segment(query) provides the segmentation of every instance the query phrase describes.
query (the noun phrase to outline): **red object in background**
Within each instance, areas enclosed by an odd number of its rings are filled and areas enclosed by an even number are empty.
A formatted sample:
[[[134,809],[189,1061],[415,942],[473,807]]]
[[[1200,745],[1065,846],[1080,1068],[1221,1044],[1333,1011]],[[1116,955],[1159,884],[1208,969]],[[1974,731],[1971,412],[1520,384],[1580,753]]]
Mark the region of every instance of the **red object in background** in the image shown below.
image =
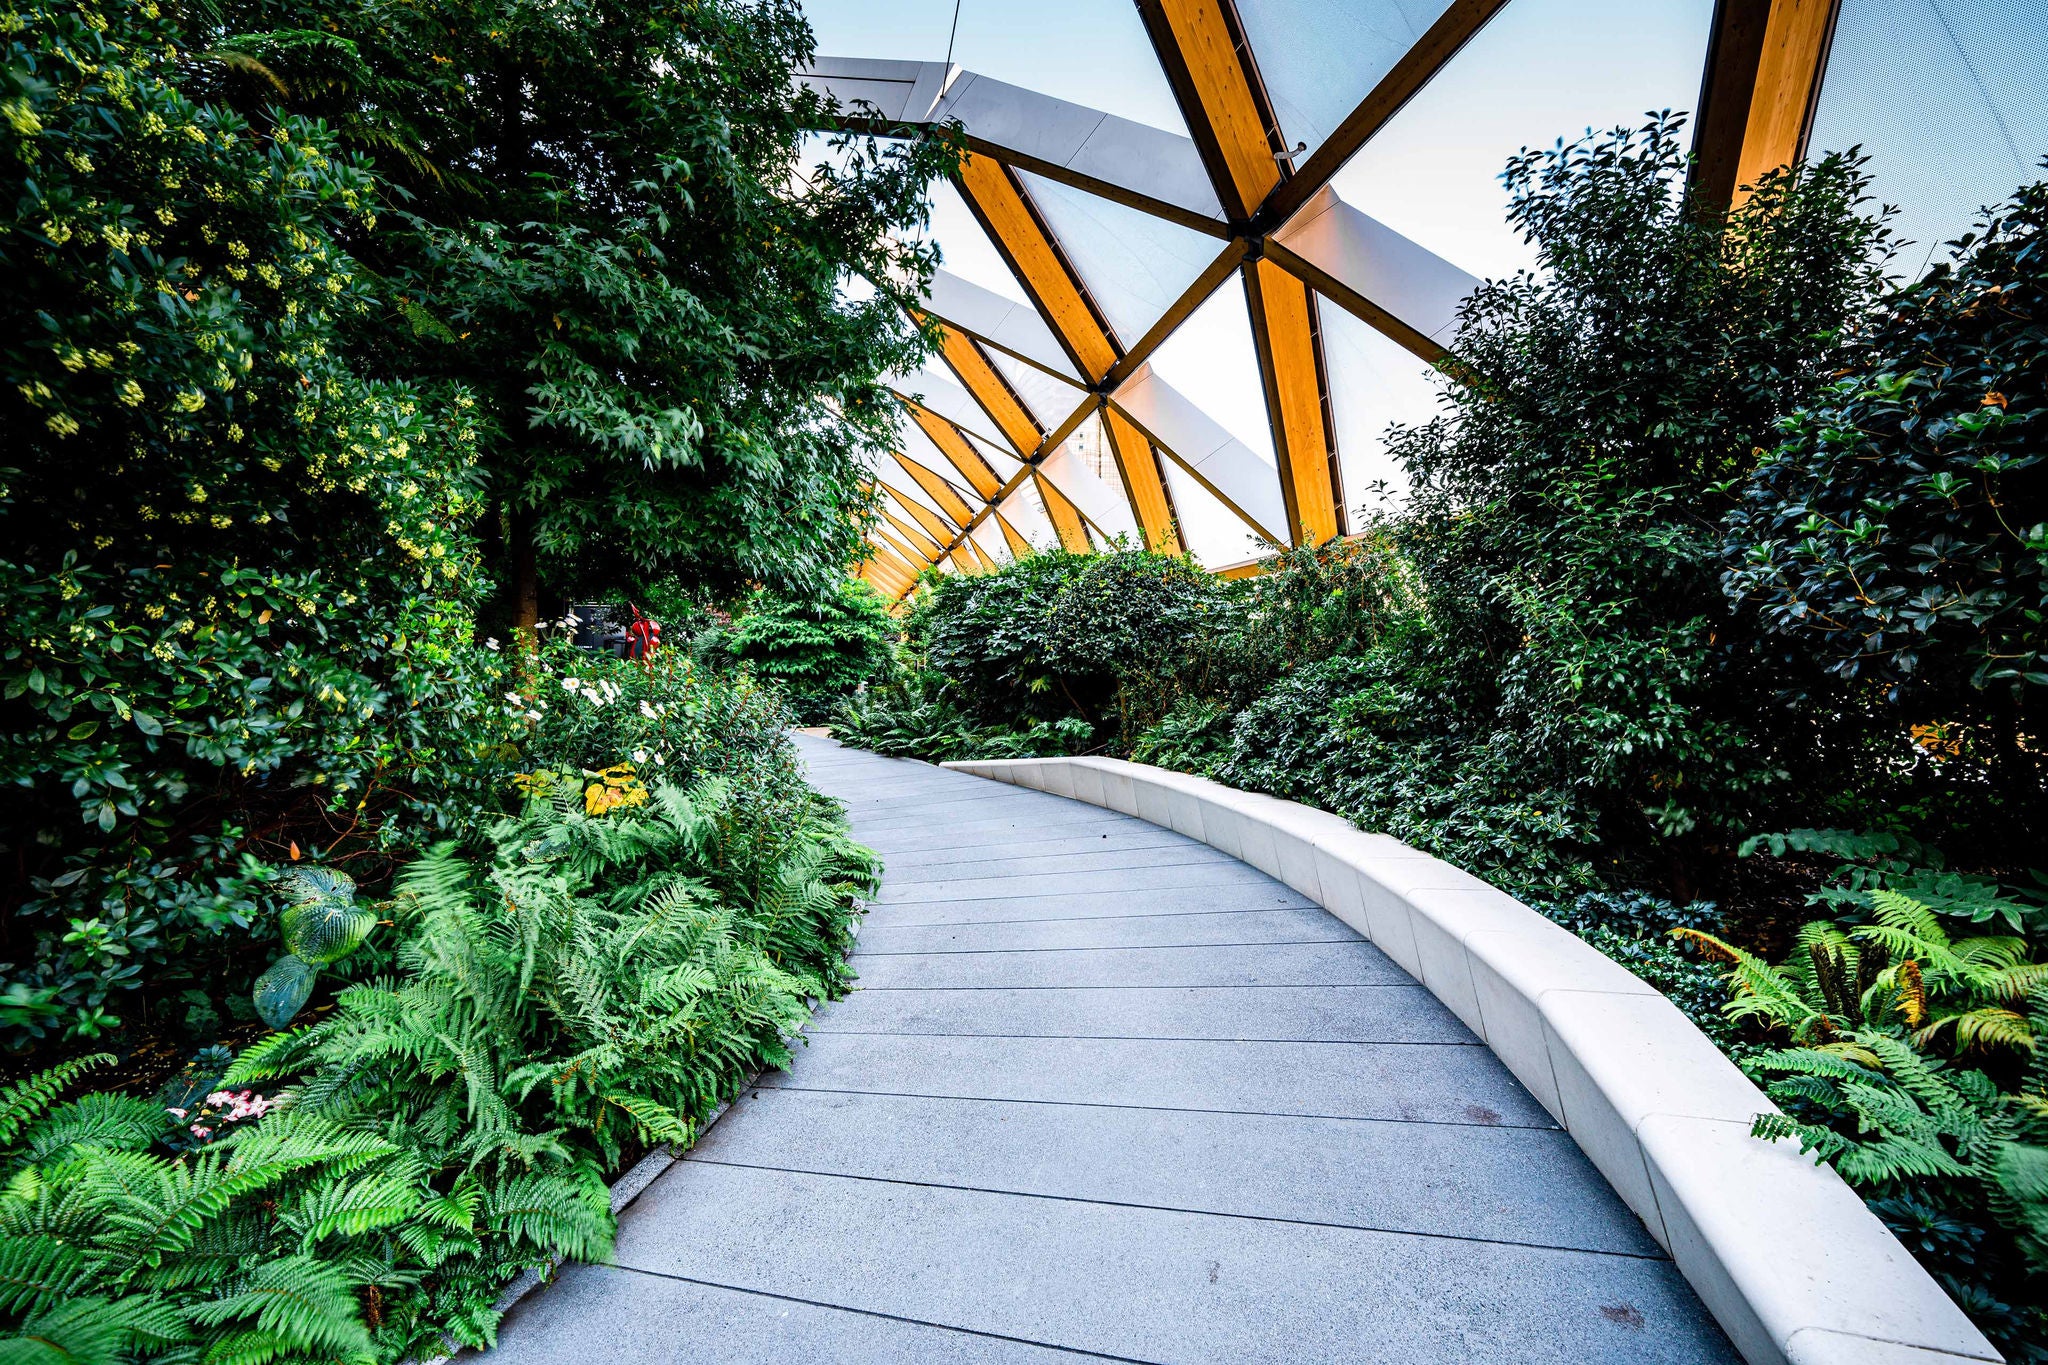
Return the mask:
[[[632,609],[632,620],[626,632],[628,638],[627,657],[645,661],[660,647],[661,628],[658,622],[644,616],[635,605]]]

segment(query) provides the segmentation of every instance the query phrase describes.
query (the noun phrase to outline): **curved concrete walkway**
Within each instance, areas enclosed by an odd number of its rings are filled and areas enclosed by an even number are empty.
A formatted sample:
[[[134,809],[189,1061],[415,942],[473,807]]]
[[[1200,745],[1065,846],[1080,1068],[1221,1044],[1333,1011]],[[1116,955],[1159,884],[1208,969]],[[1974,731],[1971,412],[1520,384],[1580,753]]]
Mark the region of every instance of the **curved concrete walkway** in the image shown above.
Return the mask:
[[[1563,1132],[1456,1019],[1376,949],[1289,888],[1204,845],[1147,823],[1073,801],[801,737],[815,785],[848,803],[856,835],[885,855],[885,888],[860,937],[858,992],[819,1013],[790,1072],[764,1080],[622,1215],[615,1266],[571,1268],[512,1312],[494,1358],[500,1362],[1045,1362],[1092,1359],[1162,1362],[1725,1362],[1735,1355],[1675,1269]]]

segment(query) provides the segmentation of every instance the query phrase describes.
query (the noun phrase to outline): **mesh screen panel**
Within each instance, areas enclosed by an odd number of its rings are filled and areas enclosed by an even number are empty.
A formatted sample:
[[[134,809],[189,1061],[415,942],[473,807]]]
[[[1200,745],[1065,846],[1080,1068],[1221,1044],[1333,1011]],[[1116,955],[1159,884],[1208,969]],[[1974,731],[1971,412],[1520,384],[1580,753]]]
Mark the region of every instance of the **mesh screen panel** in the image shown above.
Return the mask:
[[[1945,256],[1941,243],[1969,229],[1980,206],[2001,202],[2017,185],[2041,178],[2040,160],[2048,151],[2048,3],[2043,0],[1843,0],[1808,148],[1814,154],[1860,144],[1869,155],[1876,197],[1900,208],[1894,231],[1915,243],[1900,253],[1896,265],[1913,274],[1930,259]]]

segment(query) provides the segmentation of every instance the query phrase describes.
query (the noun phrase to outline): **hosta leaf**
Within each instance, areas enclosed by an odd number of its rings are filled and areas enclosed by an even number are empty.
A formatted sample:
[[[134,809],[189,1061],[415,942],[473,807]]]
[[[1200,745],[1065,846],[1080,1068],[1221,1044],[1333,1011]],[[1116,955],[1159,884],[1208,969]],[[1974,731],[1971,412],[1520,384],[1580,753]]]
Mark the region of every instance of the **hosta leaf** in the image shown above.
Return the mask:
[[[287,954],[271,966],[256,982],[252,995],[257,1012],[265,1024],[274,1029],[284,1028],[310,998],[318,973],[317,966],[293,954]]]
[[[294,955],[311,964],[322,965],[339,960],[360,945],[376,922],[374,913],[356,903],[354,882],[344,874],[321,868],[294,869],[286,878],[284,892],[289,903],[280,918],[286,947]]]

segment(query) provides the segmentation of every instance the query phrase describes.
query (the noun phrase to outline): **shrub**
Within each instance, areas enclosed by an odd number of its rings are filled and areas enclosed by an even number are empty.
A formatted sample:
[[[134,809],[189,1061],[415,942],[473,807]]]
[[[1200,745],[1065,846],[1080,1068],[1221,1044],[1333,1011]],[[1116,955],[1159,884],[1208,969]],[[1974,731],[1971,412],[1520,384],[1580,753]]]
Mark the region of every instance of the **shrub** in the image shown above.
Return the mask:
[[[0,82],[0,164],[9,180],[0,255],[10,283],[0,307],[0,420],[11,436],[0,479],[0,590],[11,605],[0,631],[0,808],[10,869],[0,1019],[10,1047],[55,1034],[91,1037],[235,965],[231,939],[258,922],[267,870],[296,844],[368,847],[446,822],[443,806],[494,727],[490,660],[469,646],[469,601],[476,595],[474,409],[460,388],[366,380],[338,356],[341,327],[373,303],[363,275],[342,245],[371,229],[372,179],[317,123],[288,118],[265,130],[181,94],[179,37],[153,5],[35,5],[16,17]]]
[[[492,420],[479,444],[497,536],[492,559],[513,625],[537,624],[540,600],[602,600],[669,572],[727,591],[758,581],[806,594],[828,590],[855,554],[869,504],[863,457],[883,453],[898,409],[879,377],[918,366],[930,347],[902,310],[919,299],[936,252],[921,235],[926,184],[953,164],[950,140],[915,129],[818,156],[809,136],[832,123],[822,99],[794,77],[811,58],[814,41],[796,0],[622,3],[537,14],[510,0],[484,0],[455,11],[360,0],[222,0],[217,34],[246,60],[212,69],[213,88],[254,115],[274,106],[329,120],[352,149],[376,155],[394,210],[377,252],[393,306],[352,335],[351,345],[400,371],[464,382]],[[841,289],[849,275],[872,283],[858,298]]]
[[[1030,556],[991,574],[940,577],[915,599],[905,627],[910,649],[920,662],[958,690],[960,704],[983,723],[1009,725],[1024,720],[1072,716],[1097,728],[1113,721],[1117,733],[1132,737],[1165,710],[1186,660],[1188,641],[1210,631],[1228,609],[1226,591],[1189,561],[1148,551],[1118,550],[1094,556],[1055,551]]]
[[[1981,750],[2004,796],[2038,835],[2048,828],[2038,747],[2024,742],[2048,682],[2048,468],[2041,450],[2048,425],[2048,181],[2022,189],[1923,279],[1889,296],[1879,314],[1854,334],[1852,348],[1822,396],[1786,421],[1780,442],[1747,479],[1727,523],[1727,590],[1832,673],[1882,684],[1896,702],[1933,722],[1961,722],[1944,740]]]
[[[723,640],[724,649],[760,679],[786,694],[800,719],[817,724],[862,682],[885,677],[890,671],[899,628],[879,593],[863,580],[850,578],[833,593],[811,601],[758,593]]]

